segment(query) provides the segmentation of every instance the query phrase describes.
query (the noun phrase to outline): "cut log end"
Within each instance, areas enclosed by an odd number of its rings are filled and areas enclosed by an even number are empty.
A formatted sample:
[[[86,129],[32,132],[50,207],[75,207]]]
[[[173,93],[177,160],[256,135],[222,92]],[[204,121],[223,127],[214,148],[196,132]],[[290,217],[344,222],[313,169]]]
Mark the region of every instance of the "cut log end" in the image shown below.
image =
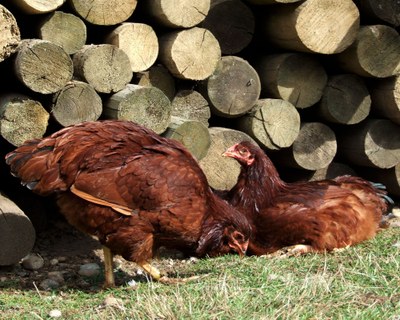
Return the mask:
[[[0,241],[1,245],[0,256],[0,266],[6,266],[16,264],[32,250],[36,237],[35,229],[29,219],[17,205],[9,199],[0,194]]]

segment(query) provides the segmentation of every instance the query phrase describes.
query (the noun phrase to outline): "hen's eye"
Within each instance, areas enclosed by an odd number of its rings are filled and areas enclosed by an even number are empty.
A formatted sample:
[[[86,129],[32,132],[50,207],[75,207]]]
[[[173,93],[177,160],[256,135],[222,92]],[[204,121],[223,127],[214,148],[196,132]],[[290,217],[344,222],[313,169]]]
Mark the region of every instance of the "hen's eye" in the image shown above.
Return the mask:
[[[244,239],[243,235],[241,234],[239,234],[235,236],[235,238],[238,242],[242,242]]]

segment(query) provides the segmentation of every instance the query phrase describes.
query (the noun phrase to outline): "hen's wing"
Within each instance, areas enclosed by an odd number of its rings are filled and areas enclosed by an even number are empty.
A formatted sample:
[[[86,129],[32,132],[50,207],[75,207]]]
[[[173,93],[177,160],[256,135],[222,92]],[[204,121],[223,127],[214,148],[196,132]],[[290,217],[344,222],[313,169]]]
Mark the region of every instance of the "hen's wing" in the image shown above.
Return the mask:
[[[378,228],[380,219],[379,215],[375,210],[364,204],[362,200],[349,190],[334,184],[316,183],[314,189],[310,189],[310,184],[294,193],[288,193],[278,196],[275,200],[274,205],[261,211],[256,221],[257,229],[256,237],[263,246],[253,245],[253,251],[257,254],[269,253],[286,246],[301,244],[310,245],[314,251],[331,250],[360,242],[374,236]]]

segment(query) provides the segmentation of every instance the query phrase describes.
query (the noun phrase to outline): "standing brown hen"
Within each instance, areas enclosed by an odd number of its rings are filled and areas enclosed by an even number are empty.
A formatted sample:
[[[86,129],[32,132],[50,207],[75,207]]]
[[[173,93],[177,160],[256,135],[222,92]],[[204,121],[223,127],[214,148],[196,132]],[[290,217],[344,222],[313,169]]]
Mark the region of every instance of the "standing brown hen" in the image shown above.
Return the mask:
[[[105,286],[113,286],[112,258],[114,254],[118,254],[128,260],[136,262],[156,280],[168,281],[167,277],[161,277],[160,272],[149,264],[156,249],[161,246],[179,249],[185,252],[199,256],[212,256],[234,252],[243,255],[246,250],[251,229],[247,219],[232,207],[212,193],[205,176],[196,161],[186,149],[177,141],[161,137],[150,130],[129,121],[107,121],[88,122],[65,128],[46,138],[29,141],[6,155],[6,161],[14,175],[21,179],[23,184],[40,195],[58,193],[58,205],[70,224],[86,233],[97,236],[103,246],[105,259]]]
[[[331,180],[288,183],[282,181],[274,165],[262,149],[250,142],[241,142],[229,148],[223,155],[236,159],[241,165],[241,170],[237,183],[225,196],[228,201],[247,216],[253,225],[253,233],[251,237],[248,252],[252,254],[261,255],[274,252],[285,247],[290,247],[289,254],[327,251],[352,245],[374,237],[379,227],[382,215],[387,209],[387,201],[391,200],[384,190],[378,188],[379,184],[373,184],[361,178],[352,176],[341,176]]]

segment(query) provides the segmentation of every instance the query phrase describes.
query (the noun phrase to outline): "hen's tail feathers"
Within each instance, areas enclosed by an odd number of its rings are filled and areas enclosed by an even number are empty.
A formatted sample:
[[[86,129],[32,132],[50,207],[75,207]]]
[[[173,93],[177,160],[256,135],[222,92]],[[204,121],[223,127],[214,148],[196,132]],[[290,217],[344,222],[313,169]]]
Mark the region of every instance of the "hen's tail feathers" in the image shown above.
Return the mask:
[[[394,201],[387,193],[387,189],[385,185],[381,183],[377,182],[372,182],[370,181],[371,184],[375,189],[383,191],[384,192],[378,192],[379,196],[383,199],[384,199],[386,203],[390,205],[394,205],[395,202]]]
[[[21,184],[34,191],[45,175],[46,176],[50,174],[47,163],[48,155],[52,150],[52,146],[43,146],[42,148],[38,148],[39,140],[32,140],[19,147],[6,155],[5,160],[10,167],[11,174],[21,180]]]

